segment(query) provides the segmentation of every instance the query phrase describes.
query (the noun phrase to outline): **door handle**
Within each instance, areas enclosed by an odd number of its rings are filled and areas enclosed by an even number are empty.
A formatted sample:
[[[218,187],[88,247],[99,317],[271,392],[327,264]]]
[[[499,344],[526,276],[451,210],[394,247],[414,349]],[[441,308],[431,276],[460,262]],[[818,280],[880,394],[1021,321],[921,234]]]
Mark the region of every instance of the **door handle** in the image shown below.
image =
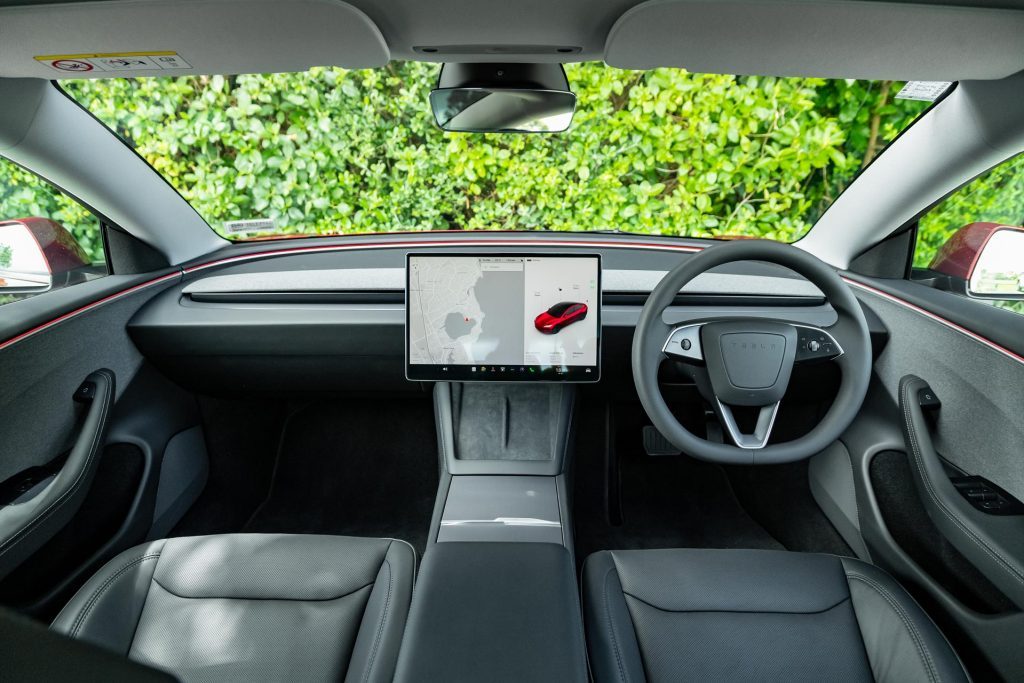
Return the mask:
[[[0,578],[5,576],[63,528],[79,509],[92,484],[102,449],[115,397],[115,374],[109,369],[100,369],[90,374],[75,393],[74,400],[87,405],[75,442],[63,463],[40,492],[29,497],[16,498],[0,508]]]

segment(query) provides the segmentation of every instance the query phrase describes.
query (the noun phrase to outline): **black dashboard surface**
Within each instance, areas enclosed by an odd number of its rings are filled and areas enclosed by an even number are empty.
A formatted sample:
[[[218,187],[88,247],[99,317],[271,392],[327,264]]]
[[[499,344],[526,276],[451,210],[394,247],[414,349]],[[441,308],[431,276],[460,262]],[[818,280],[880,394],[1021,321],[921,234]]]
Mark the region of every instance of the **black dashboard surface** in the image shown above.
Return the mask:
[[[641,244],[600,235],[588,239],[551,237],[514,239],[508,236],[498,237],[435,240],[363,242],[359,249],[323,249],[275,254],[246,248],[241,254],[260,254],[218,266],[187,269],[185,279],[149,300],[129,323],[129,331],[140,351],[171,377],[194,390],[218,393],[231,386],[242,392],[423,391],[421,383],[407,381],[404,372],[404,271],[407,254],[416,250],[474,252],[600,253],[604,278],[602,332],[602,386],[632,387],[629,354],[635,323],[651,286],[667,271],[692,254],[681,240],[666,250],[661,239]],[[669,324],[720,317],[767,317],[827,327],[836,319],[831,307],[795,273],[769,263],[742,262],[715,269],[702,287],[682,293],[664,315]],[[877,356],[888,334],[876,316],[867,311]]]

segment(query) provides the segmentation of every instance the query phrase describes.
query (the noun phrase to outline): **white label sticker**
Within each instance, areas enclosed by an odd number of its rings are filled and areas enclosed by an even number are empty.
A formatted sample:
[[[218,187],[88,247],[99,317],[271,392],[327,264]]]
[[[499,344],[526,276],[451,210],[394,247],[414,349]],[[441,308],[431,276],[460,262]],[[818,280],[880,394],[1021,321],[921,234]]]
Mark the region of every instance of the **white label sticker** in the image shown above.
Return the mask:
[[[920,81],[909,81],[897,94],[895,99],[926,101],[930,102],[934,101],[944,93],[952,84],[952,82]]]
[[[48,65],[55,70],[67,73],[112,72],[135,71],[149,71],[191,69],[191,65],[174,51],[153,51],[151,52],[101,53],[64,55],[41,55],[34,58],[37,62]]]
[[[270,218],[257,219],[228,221],[224,223],[224,231],[230,234],[276,231],[276,223],[274,219]]]
[[[149,56],[117,56],[115,57],[102,57],[90,59],[90,62],[102,69],[106,71],[117,71],[143,69],[159,69]]]
[[[192,69],[191,65],[174,52],[170,54],[155,55],[151,57],[156,64],[162,69]]]

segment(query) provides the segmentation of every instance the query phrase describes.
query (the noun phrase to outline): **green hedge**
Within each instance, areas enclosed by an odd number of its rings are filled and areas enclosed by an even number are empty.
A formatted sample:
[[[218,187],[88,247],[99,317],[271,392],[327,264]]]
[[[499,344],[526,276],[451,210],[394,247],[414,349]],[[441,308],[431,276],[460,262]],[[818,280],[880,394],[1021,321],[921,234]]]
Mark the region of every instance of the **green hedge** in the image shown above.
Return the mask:
[[[1020,225],[1024,219],[1024,154],[996,167],[964,187],[942,202],[919,221],[918,247],[915,253],[915,266],[926,267],[934,254],[954,230],[969,223],[981,221]]]
[[[803,234],[874,153],[918,115],[925,104],[893,99],[900,83],[696,75],[669,68],[635,73],[592,63],[568,66],[568,76],[580,99],[571,131],[561,135],[465,135],[441,133],[432,122],[426,96],[436,80],[436,65],[408,62],[363,72],[324,67],[299,74],[64,82],[68,91],[139,150],[219,232],[225,220],[273,217],[283,233],[318,233],[466,229],[620,230],[640,233],[701,236],[740,234],[790,241]],[[94,255],[99,246],[86,214],[68,201],[46,197],[26,172],[7,164],[0,171],[0,216],[45,215],[67,224]],[[932,251],[956,225],[938,217],[929,220],[925,248]],[[969,204],[958,208],[957,222],[974,210]]]

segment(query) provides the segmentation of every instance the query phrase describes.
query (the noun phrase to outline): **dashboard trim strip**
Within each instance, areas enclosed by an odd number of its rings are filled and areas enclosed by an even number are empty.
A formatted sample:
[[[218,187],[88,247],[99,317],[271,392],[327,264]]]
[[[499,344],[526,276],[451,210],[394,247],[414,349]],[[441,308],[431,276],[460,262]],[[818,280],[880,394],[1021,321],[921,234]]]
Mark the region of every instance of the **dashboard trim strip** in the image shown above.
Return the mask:
[[[62,314],[49,321],[39,324],[0,342],[1,351],[36,334],[97,307],[154,285],[220,265],[280,256],[333,251],[363,250],[389,248],[405,248],[427,246],[486,246],[511,247],[527,245],[560,247],[564,246],[633,249],[660,251],[700,252],[707,247],[690,245],[648,244],[630,241],[544,239],[538,240],[501,239],[497,240],[451,240],[418,239],[403,241],[362,242],[349,245],[315,245],[262,251],[214,260],[198,264],[134,285]],[[901,298],[845,276],[840,276],[850,285],[913,311],[961,333],[1015,361],[1024,364],[1024,357],[956,323]]]
[[[258,259],[289,255],[335,251],[382,249],[401,249],[413,247],[463,247],[467,246],[508,247],[543,247],[547,246],[560,247],[570,246],[575,247],[638,249],[660,251],[679,251],[691,253],[702,251],[705,247],[689,245],[645,244],[641,242],[553,239],[536,240],[522,239],[456,240],[450,239],[440,240],[426,238],[407,241],[362,242],[358,244],[342,245],[315,245],[256,252],[229,257],[191,266],[182,270],[186,275],[216,266]]]
[[[1015,361],[1024,364],[1024,357],[956,323],[915,304],[884,291],[844,276],[842,276],[844,281],[850,285],[915,312],[958,332]]]
[[[175,279],[179,279],[183,276],[180,271],[175,271],[110,294],[77,308],[64,313],[50,320],[30,328],[5,340],[0,343],[0,351],[10,347],[17,343],[37,334],[88,311],[152,286]]]

